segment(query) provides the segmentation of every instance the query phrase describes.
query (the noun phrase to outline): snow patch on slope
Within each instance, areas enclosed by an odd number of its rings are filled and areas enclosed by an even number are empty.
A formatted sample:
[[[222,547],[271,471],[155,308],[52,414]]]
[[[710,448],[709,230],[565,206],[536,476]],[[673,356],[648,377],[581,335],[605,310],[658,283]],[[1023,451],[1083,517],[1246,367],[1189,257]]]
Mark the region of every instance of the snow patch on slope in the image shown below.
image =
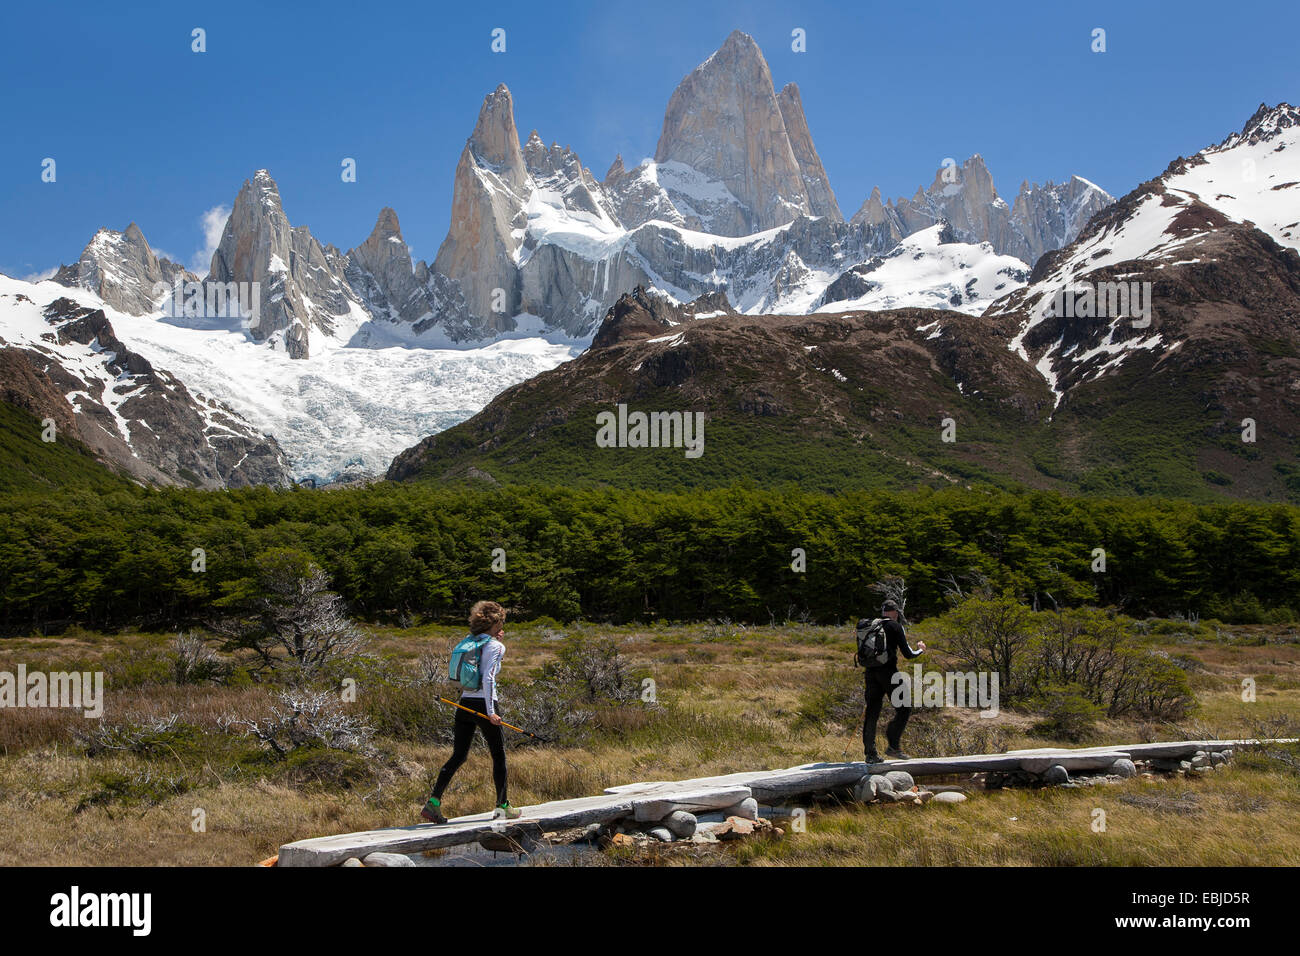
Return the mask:
[[[323,337],[310,359],[291,360],[281,351],[255,342],[239,328],[190,328],[166,322],[159,316],[132,316],[107,307],[92,292],[47,281],[35,284],[0,276],[0,339],[26,345],[34,341],[48,350],[55,348],[39,336],[50,331],[40,309],[62,296],[92,308],[102,308],[120,340],[159,369],[170,371],[191,389],[225,403],[258,429],[275,437],[289,458],[295,479],[331,480],[346,469],[381,475],[400,451],[475,414],[500,391],[572,358],[581,349],[567,340],[552,341],[536,336],[500,340],[476,349],[407,348],[399,344],[362,348],[346,347],[340,339]],[[99,369],[108,407],[125,399],[131,381],[111,378],[103,369],[104,358],[75,343],[57,348],[59,361],[80,375]],[[534,331],[540,320],[521,315],[523,329]],[[29,296],[31,303],[15,302],[14,292]]]

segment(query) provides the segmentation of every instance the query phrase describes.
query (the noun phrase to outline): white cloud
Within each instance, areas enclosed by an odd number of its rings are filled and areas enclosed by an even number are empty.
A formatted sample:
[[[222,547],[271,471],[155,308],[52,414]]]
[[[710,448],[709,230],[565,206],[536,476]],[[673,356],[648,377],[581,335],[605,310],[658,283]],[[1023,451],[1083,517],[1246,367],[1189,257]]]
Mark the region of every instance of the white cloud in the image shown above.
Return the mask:
[[[35,283],[52,278],[59,271],[56,266],[51,268],[27,275],[22,277],[23,281]]]
[[[204,236],[204,247],[195,253],[191,262],[190,269],[202,278],[206,276],[210,267],[212,257],[219,243],[227,221],[232,210],[228,205],[218,205],[207,210],[200,218]]]

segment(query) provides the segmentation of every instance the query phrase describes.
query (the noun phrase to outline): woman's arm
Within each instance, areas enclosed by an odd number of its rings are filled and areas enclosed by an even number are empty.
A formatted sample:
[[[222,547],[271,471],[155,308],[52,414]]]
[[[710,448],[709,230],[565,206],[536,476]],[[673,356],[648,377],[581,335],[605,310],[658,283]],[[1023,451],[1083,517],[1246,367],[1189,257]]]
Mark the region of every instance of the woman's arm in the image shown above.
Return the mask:
[[[494,639],[486,644],[483,650],[481,671],[482,677],[482,689],[485,702],[486,712],[489,717],[495,715],[494,700],[496,696],[497,677],[504,655],[505,649],[502,643]]]

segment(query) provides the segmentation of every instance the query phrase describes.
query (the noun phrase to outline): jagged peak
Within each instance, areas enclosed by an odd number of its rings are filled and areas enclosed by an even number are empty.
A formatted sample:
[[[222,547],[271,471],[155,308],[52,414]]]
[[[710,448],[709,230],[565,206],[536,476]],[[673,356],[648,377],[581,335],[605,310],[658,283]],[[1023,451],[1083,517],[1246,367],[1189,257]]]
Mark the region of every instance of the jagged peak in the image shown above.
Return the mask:
[[[278,186],[267,169],[258,169],[251,180],[245,180],[235,201],[237,206],[243,203],[256,201],[260,205],[274,212],[281,212],[281,201]]]
[[[1243,126],[1240,132],[1232,134],[1219,144],[1219,148],[1227,148],[1243,141],[1268,141],[1284,129],[1300,126],[1300,111],[1288,103],[1284,101],[1272,107],[1263,102]]]
[[[756,52],[761,58],[761,51],[758,44],[752,36],[739,29],[734,29],[727,36],[720,49],[739,49]]]
[[[752,36],[737,29],[730,33],[719,48],[692,71],[692,75],[705,73],[711,71],[716,60],[727,54],[746,60],[751,60],[760,65],[763,70],[767,71],[767,64],[759,46]]]
[[[392,237],[401,238],[400,224],[397,214],[391,207],[386,206],[381,209],[371,235],[372,237],[385,238]]]
[[[1267,103],[1262,103],[1245,123],[1240,131],[1231,133],[1220,142],[1201,151],[1201,153],[1212,154],[1233,148],[1243,143],[1264,142],[1270,141],[1282,131],[1292,127],[1300,126],[1300,110],[1284,101],[1270,108]],[[1166,173],[1188,161],[1186,157],[1180,157],[1169,165]]]
[[[474,129],[466,145],[478,160],[498,168],[522,165],[522,154],[513,112],[513,100],[508,88],[503,82],[484,98]]]

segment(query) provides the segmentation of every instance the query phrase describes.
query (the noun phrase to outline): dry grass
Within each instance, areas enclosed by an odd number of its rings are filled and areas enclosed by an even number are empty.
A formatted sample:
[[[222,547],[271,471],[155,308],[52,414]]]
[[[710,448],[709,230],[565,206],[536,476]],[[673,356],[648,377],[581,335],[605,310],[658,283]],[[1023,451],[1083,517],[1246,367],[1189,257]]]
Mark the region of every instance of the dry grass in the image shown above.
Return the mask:
[[[264,714],[271,698],[264,687],[189,687],[149,682],[109,690],[104,720],[176,712],[194,729],[193,747],[147,756],[125,752],[90,758],[72,744],[72,733],[85,718],[61,711],[0,710],[0,865],[243,865],[271,855],[294,839],[411,822],[448,750],[424,739],[382,741],[389,757],[381,773],[347,786],[292,778],[216,728],[219,716]],[[570,747],[522,746],[511,740],[511,800],[518,805],[589,794],[615,784],[861,757],[860,730],[853,722],[800,720],[801,700],[831,672],[851,669],[851,637],[841,629],[791,625],[741,631],[715,626],[602,627],[585,624],[558,629],[517,625],[508,629],[503,703],[555,654],[563,636],[609,636],[632,663],[636,678],[654,678],[659,704],[594,708],[585,741]],[[982,792],[960,806],[831,809],[811,815],[809,832],[707,854],[664,854],[663,863],[832,864],[1242,864],[1294,862],[1300,858],[1300,837],[1293,825],[1300,803],[1296,774],[1244,765],[1188,782],[1143,782],[1078,790]],[[1193,658],[1200,711],[1183,727],[1152,727],[1122,720],[1103,723],[1100,742],[1182,737],[1210,728],[1219,736],[1247,736],[1264,717],[1300,715],[1300,647],[1280,633],[1258,645],[1199,639],[1151,639],[1172,655]],[[77,635],[0,643],[0,670],[93,661],[123,671],[119,656],[161,653],[170,635]],[[967,712],[930,726],[927,714],[910,729],[905,743],[920,756],[927,746],[953,746],[993,729],[1008,748],[1045,745],[1027,733],[1033,715],[1005,712],[990,722]],[[407,667],[429,648],[446,649],[462,632],[450,626],[373,630],[373,651]],[[478,747],[444,798],[451,813],[482,811],[492,803],[487,754]],[[1197,796],[1191,812],[1171,811],[1160,801],[1185,789]],[[1257,702],[1242,702],[1239,684],[1246,675],[1257,680]],[[1106,809],[1107,833],[1093,833],[1091,812]],[[204,833],[191,828],[199,808],[207,819]],[[1124,801],[1124,794],[1151,796],[1152,802]]]

